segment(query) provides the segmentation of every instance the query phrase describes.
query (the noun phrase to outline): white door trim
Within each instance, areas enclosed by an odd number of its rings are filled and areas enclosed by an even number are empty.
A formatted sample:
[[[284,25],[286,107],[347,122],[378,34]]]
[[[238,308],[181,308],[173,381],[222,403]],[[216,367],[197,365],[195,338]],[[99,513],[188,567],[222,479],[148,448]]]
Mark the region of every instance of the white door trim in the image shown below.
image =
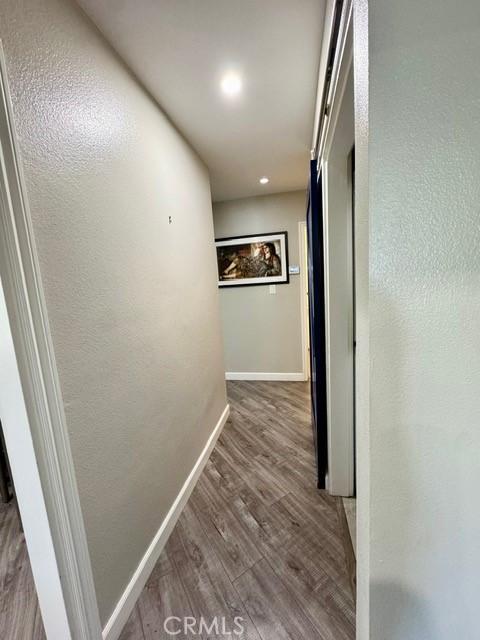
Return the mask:
[[[23,529],[28,548],[30,562],[37,590],[44,626],[52,638],[71,638],[58,568],[32,438],[8,316],[3,290],[0,286],[0,413],[5,441],[15,485],[16,498],[21,509]]]
[[[338,54],[336,58],[336,69],[335,80],[331,89],[329,101],[330,109],[330,114],[326,125],[324,129],[323,144],[319,161],[327,159],[330,153],[338,119],[341,108],[350,70],[353,64],[353,5],[349,4],[342,25],[343,30],[339,36]]]
[[[328,450],[329,471],[327,489],[334,495],[353,496],[355,481],[354,419],[353,356],[353,263],[352,258],[351,201],[346,215],[348,221],[347,248],[348,279],[343,282],[341,292],[336,278],[336,273],[331,271],[332,248],[330,244],[335,218],[331,219],[329,185],[330,155],[349,75],[351,71],[353,58],[353,32],[352,3],[346,3],[343,15],[335,64],[336,70],[335,81],[329,98],[330,114],[322,135],[321,154],[319,161],[322,179],[324,240],[325,319],[327,404]],[[340,295],[348,296],[347,291],[352,293],[351,306],[348,310],[348,335],[345,335],[342,345],[351,344],[351,351],[341,386],[334,378],[334,371],[339,357],[343,358],[346,354],[338,355],[336,347],[336,326],[332,318],[332,310],[336,297]],[[345,397],[345,401],[352,406],[345,412],[345,403],[339,403],[339,393]]]
[[[339,96],[343,91],[346,80],[345,75],[345,64],[347,56],[353,56],[353,48],[351,44],[353,37],[353,0],[345,0],[342,10],[336,52],[331,73],[331,79],[326,103],[329,107],[328,114],[321,117],[320,129],[318,133],[319,137],[316,149],[318,162],[317,167],[319,170],[323,158],[328,156],[328,150],[324,150],[328,143],[329,128],[331,133],[335,126],[338,110],[335,116],[335,101],[338,106]]]
[[[12,429],[10,424],[4,425],[14,477],[18,490],[18,501],[25,528],[25,534],[47,636],[51,640],[100,640],[102,636],[95,591],[66,423],[42,287],[18,145],[14,129],[4,54],[0,44],[0,274],[10,326],[11,349],[1,352],[17,359],[12,368],[18,367],[19,383],[16,387],[17,417],[23,418]],[[34,509],[22,487],[21,473],[27,473],[32,483],[30,491],[43,498]],[[2,387],[0,400],[2,408],[10,403]],[[32,443],[29,453],[20,446],[21,442]],[[7,413],[7,422],[15,417],[14,413]],[[34,518],[40,518],[36,528]],[[4,330],[6,318],[2,316]],[[48,548],[41,548],[44,541]]]
[[[310,379],[309,338],[308,331],[309,321],[307,293],[308,285],[308,274],[305,269],[307,258],[305,250],[306,221],[299,221],[298,226],[299,248],[300,280],[300,301],[302,332],[302,369],[305,382]]]
[[[324,24],[320,57],[315,109],[313,133],[311,146],[312,160],[320,142],[321,126],[325,116],[321,111],[326,81],[330,55],[330,44],[334,26],[335,10],[336,0],[326,0],[324,20]]]

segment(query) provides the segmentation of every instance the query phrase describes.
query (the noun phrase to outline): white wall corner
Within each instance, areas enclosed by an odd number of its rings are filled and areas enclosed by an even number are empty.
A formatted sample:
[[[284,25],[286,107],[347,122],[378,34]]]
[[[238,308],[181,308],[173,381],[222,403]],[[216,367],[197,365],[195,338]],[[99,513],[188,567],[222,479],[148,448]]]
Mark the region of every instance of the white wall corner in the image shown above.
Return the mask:
[[[231,407],[227,404],[194,466],[181,489],[178,495],[143,557],[115,608],[103,631],[103,640],[118,640],[121,633],[159,557],[201,474],[205,465],[228,418]]]

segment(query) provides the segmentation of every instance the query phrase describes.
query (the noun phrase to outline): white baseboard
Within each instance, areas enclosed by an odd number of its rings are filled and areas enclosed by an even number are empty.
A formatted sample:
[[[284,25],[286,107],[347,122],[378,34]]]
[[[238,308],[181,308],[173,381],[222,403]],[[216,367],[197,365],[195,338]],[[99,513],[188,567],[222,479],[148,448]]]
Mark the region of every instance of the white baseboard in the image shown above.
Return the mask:
[[[288,373],[266,372],[226,372],[225,376],[227,380],[247,380],[278,381],[305,381],[305,376],[303,372]]]
[[[136,570],[120,599],[112,615],[108,621],[102,633],[104,640],[117,640],[131,613],[177,521],[196,484],[201,473],[229,416],[230,407],[227,405],[188,477]]]

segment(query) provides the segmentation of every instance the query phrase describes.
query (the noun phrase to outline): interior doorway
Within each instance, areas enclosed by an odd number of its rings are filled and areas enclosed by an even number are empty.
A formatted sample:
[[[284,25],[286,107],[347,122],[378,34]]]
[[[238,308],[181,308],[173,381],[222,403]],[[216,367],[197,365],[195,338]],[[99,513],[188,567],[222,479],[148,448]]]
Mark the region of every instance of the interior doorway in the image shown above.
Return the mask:
[[[354,90],[352,61],[353,33],[349,28],[339,71],[339,76],[333,101],[321,161],[323,188],[323,212],[325,267],[325,315],[328,444],[328,489],[332,494],[347,497],[353,496],[355,492],[355,428],[354,343],[355,312],[354,303],[354,248],[352,151],[354,143]]]

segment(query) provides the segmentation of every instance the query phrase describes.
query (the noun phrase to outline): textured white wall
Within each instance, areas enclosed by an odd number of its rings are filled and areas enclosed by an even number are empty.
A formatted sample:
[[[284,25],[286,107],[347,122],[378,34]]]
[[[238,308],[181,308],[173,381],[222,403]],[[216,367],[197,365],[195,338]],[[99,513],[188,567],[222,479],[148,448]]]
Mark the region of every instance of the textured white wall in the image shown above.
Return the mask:
[[[102,622],[105,623],[192,468],[226,404],[221,343],[209,178],[204,166],[75,5],[67,0],[6,0],[0,4],[0,35],[4,46],[42,276]]]
[[[275,295],[270,295],[268,286],[255,286],[220,289],[220,296],[226,372],[302,373],[302,332],[300,298],[300,275],[291,275],[289,284],[277,285]],[[288,231],[288,248],[290,265],[299,265],[298,222],[306,218],[306,196],[304,190],[216,203],[214,205],[215,237],[227,237],[283,231]]]
[[[359,539],[361,586],[368,567],[370,587],[370,634],[366,632],[363,595],[361,601],[359,637],[363,640],[429,640],[472,639],[478,637],[478,599],[480,591],[480,512],[477,507],[480,482],[480,346],[480,178],[480,4],[476,1],[385,2],[369,0],[369,74],[368,149],[365,145],[365,75],[357,76],[357,104],[358,126],[357,168],[362,172],[359,190],[369,184],[369,359],[361,365],[370,372],[369,425],[365,422],[365,395],[361,397],[360,466],[369,458],[370,481],[361,473],[359,513],[370,505],[370,540]],[[359,3],[357,51],[364,58],[367,32],[362,31],[365,3]],[[362,315],[367,300],[362,290]],[[360,261],[367,256],[363,246]],[[368,427],[370,442],[364,436]]]

